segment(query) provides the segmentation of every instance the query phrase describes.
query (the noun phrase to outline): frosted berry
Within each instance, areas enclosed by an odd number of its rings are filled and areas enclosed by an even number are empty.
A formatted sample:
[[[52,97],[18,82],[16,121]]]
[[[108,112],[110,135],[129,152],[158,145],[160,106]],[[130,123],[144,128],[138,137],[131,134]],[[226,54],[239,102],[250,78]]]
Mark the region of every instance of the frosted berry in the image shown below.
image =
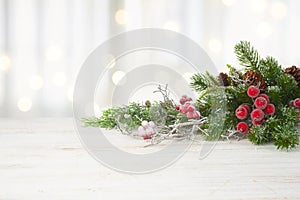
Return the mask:
[[[258,121],[252,120],[252,124],[255,126],[260,125],[262,125],[263,121]]]
[[[180,110],[180,106],[176,106],[175,108],[176,110]]]
[[[249,97],[253,98],[257,97],[260,93],[260,89],[257,87],[252,85],[252,86],[249,87],[247,91],[247,93]]]
[[[200,114],[199,111],[197,111],[193,113],[193,118],[197,119],[200,118]]]
[[[147,121],[142,121],[141,125],[142,125],[143,128],[147,128],[149,124]]]
[[[264,114],[271,115],[275,113],[275,106],[272,104],[268,104],[265,109],[264,111],[266,113]]]
[[[269,102],[269,98],[268,95],[264,94],[260,94],[259,97],[262,97],[266,99],[267,101],[268,102]]]
[[[192,101],[192,98],[191,97],[187,97],[186,100],[187,101]]]
[[[250,108],[248,104],[243,104],[239,106],[245,108],[248,112],[249,114],[250,112]]]
[[[181,98],[179,102],[180,102],[181,106],[182,105],[186,102],[186,99],[185,98]]]
[[[241,107],[241,106],[237,108],[235,112],[237,118],[240,119],[245,119],[247,117],[248,113],[247,109],[243,107]]]
[[[298,108],[300,108],[300,98],[296,98],[294,101],[294,106]]]
[[[155,128],[155,123],[152,121],[151,121],[147,124],[149,124],[149,127],[154,128]]]
[[[291,100],[289,103],[290,108],[291,107],[292,107],[296,106],[294,104],[294,100]]]
[[[188,119],[192,119],[193,117],[194,112],[187,112],[186,116],[187,116]]]
[[[267,105],[268,102],[267,101],[264,97],[259,97],[255,99],[254,103],[255,107],[261,109],[265,109]]]
[[[146,135],[142,137],[144,138],[142,139],[146,140],[151,139],[151,135]]]
[[[194,112],[195,109],[193,105],[192,107],[191,105],[187,108],[187,112]]]
[[[260,109],[254,109],[251,113],[251,119],[257,121],[261,121],[264,117],[264,112]]]
[[[246,122],[239,122],[237,125],[237,131],[238,131],[243,134],[247,133],[249,129],[249,128]]]

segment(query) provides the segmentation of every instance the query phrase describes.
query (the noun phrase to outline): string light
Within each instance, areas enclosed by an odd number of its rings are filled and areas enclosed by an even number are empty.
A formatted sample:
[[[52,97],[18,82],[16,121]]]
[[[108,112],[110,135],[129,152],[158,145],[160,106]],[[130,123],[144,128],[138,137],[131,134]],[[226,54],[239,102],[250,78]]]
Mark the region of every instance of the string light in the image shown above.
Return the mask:
[[[44,83],[44,81],[42,77],[38,75],[35,75],[31,77],[30,80],[30,86],[33,90],[37,90],[41,89]]]
[[[126,73],[122,71],[116,71],[112,76],[112,80],[115,85],[122,85],[124,84],[126,80],[124,79],[126,75]]]
[[[23,97],[19,99],[17,104],[18,108],[21,112],[29,112],[27,111],[31,110],[32,104],[32,100],[30,98],[26,97]]]
[[[270,10],[270,14],[273,18],[278,19],[283,19],[287,14],[287,5],[285,3],[281,2],[276,2],[272,4]]]
[[[0,69],[4,71],[8,70],[11,66],[11,61],[10,57],[4,54],[3,54],[1,55],[0,56]]]
[[[46,48],[45,54],[47,61],[53,62],[61,60],[62,56],[63,58],[64,53],[61,47],[53,45],[54,46],[48,46],[50,47]]]
[[[174,21],[169,21],[165,23],[163,27],[164,29],[171,30],[177,32],[181,31],[180,30],[180,27],[178,23]]]
[[[128,15],[126,11],[122,9],[118,10],[115,14],[115,19],[116,23],[121,24],[119,25],[123,25],[127,24],[128,20]]]
[[[217,53],[221,51],[222,49],[222,44],[219,40],[215,39],[210,39],[208,45],[209,49],[214,52]]]
[[[66,84],[67,80],[65,73],[61,72],[56,72],[58,73],[55,73],[52,79],[53,84],[57,86],[64,86]]]
[[[222,3],[227,6],[231,6],[235,4],[236,2],[236,0],[222,0]]]

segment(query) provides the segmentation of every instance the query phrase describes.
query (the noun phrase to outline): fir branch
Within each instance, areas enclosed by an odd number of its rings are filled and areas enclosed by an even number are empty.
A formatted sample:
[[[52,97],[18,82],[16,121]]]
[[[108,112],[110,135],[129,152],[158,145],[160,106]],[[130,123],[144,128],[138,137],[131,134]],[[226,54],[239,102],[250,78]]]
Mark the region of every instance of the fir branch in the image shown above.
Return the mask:
[[[237,57],[237,58],[242,66],[246,67],[247,70],[252,70],[257,71],[259,66],[260,58],[258,53],[250,44],[250,42],[246,41],[241,41],[234,47],[234,51]]]
[[[248,139],[254,144],[259,145],[271,142],[272,140],[272,138],[267,125],[261,125],[257,126],[253,126],[251,129],[250,133],[248,135]]]
[[[283,124],[280,126],[278,126],[274,129],[276,130],[272,135],[274,139],[274,143],[276,147],[277,145],[277,149],[282,149],[289,150],[295,147],[299,144],[299,138],[297,129],[293,126],[291,126],[287,124]]]
[[[264,59],[263,58],[259,64],[258,71],[263,77],[269,86],[272,86],[277,85],[277,80],[283,73],[283,69],[273,57],[272,57],[269,56]]]
[[[192,76],[190,85],[191,85],[192,88],[196,90],[194,91],[200,92],[207,89],[208,87],[212,87],[220,84],[219,83],[219,82],[217,78],[216,78],[208,72],[204,73],[206,74],[198,73]]]

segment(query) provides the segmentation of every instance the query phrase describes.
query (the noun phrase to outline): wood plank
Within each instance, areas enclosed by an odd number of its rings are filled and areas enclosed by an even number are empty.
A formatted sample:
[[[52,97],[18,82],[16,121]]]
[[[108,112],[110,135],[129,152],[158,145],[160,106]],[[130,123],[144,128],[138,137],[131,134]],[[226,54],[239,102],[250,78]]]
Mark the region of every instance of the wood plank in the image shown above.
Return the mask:
[[[73,119],[32,119],[31,120],[0,119],[0,200],[12,199],[133,199],[170,199],[174,200],[179,199],[300,199],[300,147],[290,152],[278,151],[272,145],[254,146],[247,141],[219,142],[208,157],[201,160],[199,156],[201,145],[195,143],[179,161],[165,169],[154,173],[142,175],[131,175],[115,172],[103,166],[96,161],[83,149],[73,127]],[[145,141],[136,140],[129,137],[111,133],[107,136],[123,148],[131,151],[142,150],[141,144]],[[154,149],[160,147],[150,147]]]

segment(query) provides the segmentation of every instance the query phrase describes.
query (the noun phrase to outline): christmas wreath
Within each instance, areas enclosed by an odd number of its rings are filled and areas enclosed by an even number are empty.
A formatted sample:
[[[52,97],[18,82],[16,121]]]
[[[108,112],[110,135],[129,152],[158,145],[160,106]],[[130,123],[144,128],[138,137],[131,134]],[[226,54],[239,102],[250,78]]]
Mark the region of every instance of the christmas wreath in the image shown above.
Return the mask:
[[[195,101],[191,98],[185,95],[181,97],[178,103],[169,97],[169,92],[167,86],[159,86],[156,92],[160,92],[164,96],[164,101],[159,101],[140,103],[133,102],[128,105],[112,107],[103,111],[101,117],[83,118],[82,121],[84,125],[109,129],[119,129],[122,133],[140,136],[154,144],[158,143],[169,138],[191,138],[192,135],[198,134],[209,140],[217,140],[223,138],[229,139],[234,138],[240,139],[247,138],[254,144],[258,145],[273,142],[278,149],[284,149],[288,150],[297,146],[299,142],[298,132],[296,128],[298,121],[300,109],[300,77],[300,69],[294,66],[283,69],[273,57],[261,58],[256,50],[246,41],[241,41],[234,47],[234,51],[243,70],[239,70],[228,64],[228,73],[220,73],[217,77],[208,72],[204,73],[199,73],[192,76],[190,85],[199,95]]]

